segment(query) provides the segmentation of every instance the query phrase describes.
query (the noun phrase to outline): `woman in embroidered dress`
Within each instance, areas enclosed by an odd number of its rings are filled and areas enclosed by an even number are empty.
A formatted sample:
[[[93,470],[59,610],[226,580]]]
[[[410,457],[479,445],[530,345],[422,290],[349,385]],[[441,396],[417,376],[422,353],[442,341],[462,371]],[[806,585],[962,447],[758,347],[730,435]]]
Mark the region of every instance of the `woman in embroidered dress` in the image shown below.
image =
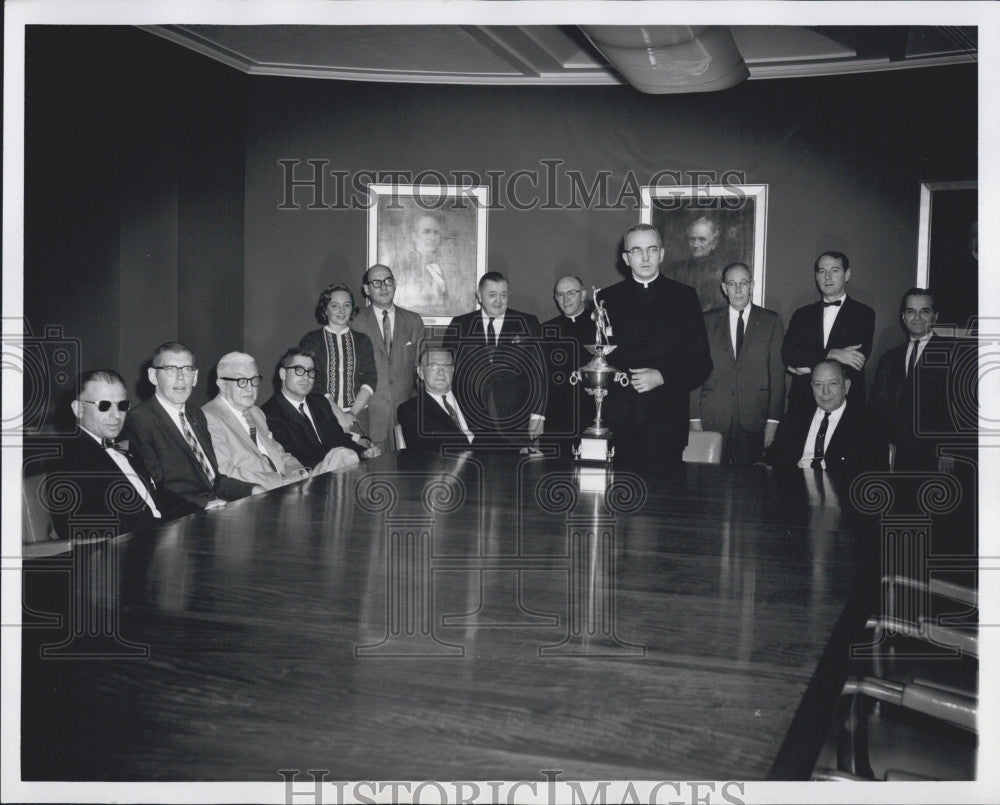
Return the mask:
[[[305,334],[300,341],[300,347],[314,351],[316,375],[314,390],[326,396],[338,421],[345,432],[358,429],[358,415],[366,406],[376,387],[377,377],[373,346],[367,335],[351,330],[348,326],[356,311],[352,290],[345,284],[335,283],[326,287],[321,294],[315,310],[316,319],[323,327]]]

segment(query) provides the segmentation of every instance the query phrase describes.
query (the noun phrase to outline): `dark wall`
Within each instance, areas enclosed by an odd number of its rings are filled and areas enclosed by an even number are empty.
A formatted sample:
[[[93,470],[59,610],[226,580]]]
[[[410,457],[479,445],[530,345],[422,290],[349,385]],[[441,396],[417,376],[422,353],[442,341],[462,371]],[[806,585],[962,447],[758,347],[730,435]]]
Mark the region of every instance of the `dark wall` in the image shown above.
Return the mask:
[[[327,181],[321,200],[308,187],[294,191],[298,209],[279,209],[285,199],[283,160],[298,160],[296,179],[312,175],[309,159],[328,160],[327,170],[347,171],[351,178],[363,171],[471,171],[485,178],[488,172],[545,171],[543,160],[562,160],[561,170],[579,170],[589,183],[600,170],[609,170],[613,201],[631,169],[642,184],[658,170],[742,172],[746,182],[769,184],[765,303],[788,318],[794,309],[817,298],[811,270],[815,257],[826,248],[846,251],[854,265],[851,292],[877,309],[876,356],[900,337],[894,319],[900,293],[915,282],[919,181],[976,177],[976,75],[974,66],[824,78],[749,82],[726,92],[694,96],[644,96],[628,88],[482,87],[400,85],[266,78],[250,82],[247,137],[246,274],[247,347],[270,369],[284,348],[316,325],[311,314],[319,290],[330,281],[345,280],[357,288],[366,263],[366,209],[344,209],[335,181]],[[495,209],[489,213],[488,267],[505,273],[512,282],[512,306],[550,317],[552,281],[566,273],[579,273],[587,284],[605,285],[618,280],[620,236],[640,215],[632,200],[625,209],[545,209],[569,201],[568,183],[556,184],[555,205],[550,202],[551,183],[542,182],[533,210]],[[532,200],[529,185],[521,180],[522,200]],[[320,200],[327,208],[309,208]]]
[[[158,343],[180,339],[194,348],[203,372],[196,399],[203,399],[208,366],[226,351],[243,348],[243,212],[245,76],[135,28],[29,26],[26,33],[25,319],[36,334],[48,325],[61,325],[65,337],[79,339],[82,367],[116,366],[130,384],[144,376],[142,366]],[[145,397],[152,389],[137,381],[135,389]]]

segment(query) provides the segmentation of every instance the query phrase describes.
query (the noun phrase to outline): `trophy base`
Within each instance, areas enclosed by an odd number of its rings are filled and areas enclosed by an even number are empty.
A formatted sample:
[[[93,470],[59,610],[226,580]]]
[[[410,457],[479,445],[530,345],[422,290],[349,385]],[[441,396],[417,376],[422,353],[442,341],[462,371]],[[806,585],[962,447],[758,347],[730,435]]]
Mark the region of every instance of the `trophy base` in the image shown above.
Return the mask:
[[[583,436],[580,440],[579,445],[573,448],[573,455],[575,460],[585,462],[610,463],[614,455],[614,448],[611,444],[610,432],[607,428],[602,428],[606,436],[599,438],[588,435]],[[590,434],[590,428],[585,433]]]

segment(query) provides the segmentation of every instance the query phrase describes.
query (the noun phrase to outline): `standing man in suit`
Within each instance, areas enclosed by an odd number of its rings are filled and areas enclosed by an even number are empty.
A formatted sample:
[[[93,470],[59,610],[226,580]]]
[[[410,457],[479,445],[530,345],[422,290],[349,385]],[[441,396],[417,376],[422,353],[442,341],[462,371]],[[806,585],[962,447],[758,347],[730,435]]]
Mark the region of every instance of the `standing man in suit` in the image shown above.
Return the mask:
[[[914,287],[905,292],[900,305],[900,322],[907,335],[907,341],[883,354],[878,364],[869,404],[876,434],[892,468],[898,471],[952,471],[955,459],[938,455],[938,447],[955,429],[952,419],[947,369],[954,365],[955,340],[936,335],[933,330],[938,317],[934,296],[926,289]],[[927,354],[937,357],[928,363]]]
[[[442,345],[455,356],[455,383],[459,397],[467,407],[465,413],[473,431],[495,441],[510,442],[524,446],[540,437],[544,428],[545,395],[545,377],[540,347],[540,324],[535,316],[508,308],[509,282],[499,272],[486,272],[479,282],[477,296],[481,309],[454,318],[448,326]]]
[[[680,464],[688,436],[689,393],[708,378],[712,364],[702,311],[693,288],[663,276],[660,271],[664,253],[658,231],[650,224],[637,224],[625,233],[622,257],[630,269],[630,277],[600,292],[599,298],[605,305],[613,330],[610,340],[618,346],[609,358],[613,365],[629,372],[630,384],[625,389],[613,383],[603,408],[613,433],[616,456],[647,462]]]
[[[717,431],[723,434],[722,462],[736,464],[751,464],[759,460],[764,449],[773,441],[785,404],[785,367],[781,357],[781,346],[785,335],[780,314],[750,303],[754,284],[750,269],[744,263],[732,263],[723,270],[721,289],[730,304],[704,314],[713,368],[705,383],[691,392],[690,403],[690,429]]]
[[[399,406],[398,415],[407,449],[427,450],[438,452],[445,446],[468,447],[475,443],[475,437],[463,412],[463,407],[451,387],[455,369],[451,350],[433,347],[424,349],[416,372],[422,382],[422,390],[414,397],[407,400]]]
[[[222,506],[228,501],[265,491],[262,486],[234,478],[220,472],[205,416],[201,409],[187,404],[198,376],[194,355],[189,348],[179,342],[167,342],[155,350],[148,372],[148,378],[155,388],[154,396],[137,406],[128,418],[124,434],[133,443],[156,483],[206,509]]]
[[[560,314],[543,323],[542,327],[546,340],[544,346],[548,376],[548,394],[545,418],[545,439],[559,445],[567,456],[573,442],[593,416],[593,407],[581,384],[572,385],[569,381],[570,374],[588,362],[592,357],[584,347],[596,343],[596,325],[592,318],[593,307],[587,304],[587,292],[580,278],[575,276],[564,276],[555,283],[553,295]],[[557,340],[551,342],[548,336],[557,335]]]
[[[163,488],[156,485],[139,455],[127,440],[118,438],[124,426],[129,405],[123,378],[112,369],[86,371],[80,377],[79,396],[69,404],[79,424],[78,434],[62,443],[62,455],[49,470],[54,476],[64,477],[78,492],[78,504],[73,512],[53,511],[53,523],[61,539],[72,539],[70,518],[80,516],[114,527],[112,533],[104,529],[105,535],[116,536],[197,511],[199,507]]]
[[[765,455],[764,462],[773,467],[797,467],[805,469],[824,469],[847,479],[866,469],[882,469],[881,464],[872,460],[871,440],[862,398],[849,398],[849,392],[852,384],[845,366],[837,360],[827,359],[815,364],[810,373],[810,386],[815,404],[810,408],[790,409],[779,425],[775,438]]]
[[[847,377],[851,382],[851,396],[863,401],[865,397],[864,367],[872,348],[876,313],[869,307],[847,296],[846,286],[851,277],[850,261],[844,253],[828,250],[819,256],[814,265],[814,278],[823,299],[794,311],[782,347],[782,359],[793,377],[789,393],[789,410],[795,407],[811,408],[810,367],[825,359],[837,360],[847,368]]]
[[[262,377],[252,356],[239,352],[232,352],[222,356],[217,365],[217,385],[220,393],[203,407],[221,471],[233,477],[271,489],[301,480],[309,476],[309,471],[271,436],[263,412],[255,404]]]
[[[316,373],[313,352],[294,346],[282,356],[278,373],[282,388],[262,406],[272,437],[308,469],[324,466],[330,470],[358,463],[360,458],[376,457],[381,452],[369,443],[365,445],[358,434],[347,434],[337,421],[325,397],[313,391]]]
[[[392,438],[398,405],[416,394],[415,374],[419,353],[425,334],[422,318],[417,314],[393,304],[396,289],[394,276],[387,266],[375,264],[366,271],[363,278],[363,290],[372,305],[362,310],[351,322],[351,328],[368,336],[373,345],[377,375],[376,389],[367,406],[367,433],[373,444],[382,452],[395,447]]]

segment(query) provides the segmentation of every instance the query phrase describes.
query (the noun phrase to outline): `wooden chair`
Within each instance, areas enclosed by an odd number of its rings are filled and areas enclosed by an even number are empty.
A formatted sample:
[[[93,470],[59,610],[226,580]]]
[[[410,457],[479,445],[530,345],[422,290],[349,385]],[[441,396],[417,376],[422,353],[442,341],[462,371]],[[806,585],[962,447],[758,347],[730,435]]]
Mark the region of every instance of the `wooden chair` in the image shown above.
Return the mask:
[[[26,557],[35,557],[56,555],[71,550],[71,543],[67,540],[61,540],[55,531],[50,513],[40,495],[46,476],[44,472],[24,477],[22,485],[22,554]]]

